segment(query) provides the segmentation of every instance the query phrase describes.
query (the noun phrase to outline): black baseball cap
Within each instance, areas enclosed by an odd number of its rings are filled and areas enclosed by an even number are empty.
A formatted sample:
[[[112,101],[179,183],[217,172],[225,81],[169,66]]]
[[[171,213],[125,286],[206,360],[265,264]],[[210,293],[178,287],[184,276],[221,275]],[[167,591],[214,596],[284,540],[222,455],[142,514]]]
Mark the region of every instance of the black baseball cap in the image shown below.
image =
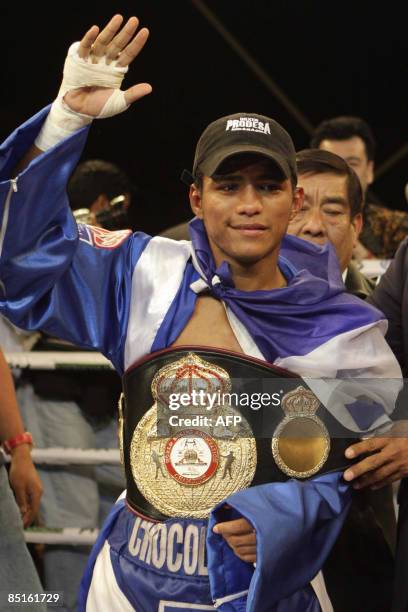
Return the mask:
[[[193,166],[193,178],[199,172],[207,176],[213,176],[222,163],[229,157],[242,153],[253,153],[262,155],[272,160],[281,170],[285,178],[290,179],[293,185],[297,184],[296,153],[291,137],[281,125],[269,117],[251,113],[238,113],[220,118],[208,125],[199,139],[196,148]]]

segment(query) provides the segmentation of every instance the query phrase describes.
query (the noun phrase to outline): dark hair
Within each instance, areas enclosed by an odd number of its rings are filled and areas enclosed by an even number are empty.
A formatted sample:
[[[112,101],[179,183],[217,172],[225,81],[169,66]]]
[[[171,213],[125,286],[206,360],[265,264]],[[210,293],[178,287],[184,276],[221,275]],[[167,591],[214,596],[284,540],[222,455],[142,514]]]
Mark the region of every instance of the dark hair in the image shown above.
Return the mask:
[[[316,149],[306,149],[297,153],[296,157],[298,176],[305,174],[323,174],[332,173],[341,176],[347,177],[347,193],[350,210],[350,215],[352,219],[358,214],[362,213],[363,203],[363,195],[360,181],[356,173],[347,163],[344,159],[334,154],[324,150]]]
[[[310,144],[311,148],[319,148],[321,142],[326,139],[331,140],[345,140],[357,136],[363,140],[368,160],[374,160],[376,144],[373,133],[369,125],[362,118],[353,116],[340,116],[334,118],[325,120],[320,123],[315,130],[312,136]]]
[[[96,159],[92,159],[79,164],[73,173],[68,183],[67,191],[70,202],[71,209],[74,210],[81,208],[89,208],[99,195],[105,194],[109,200],[119,195],[132,193],[132,185],[130,180],[124,172],[117,166],[107,161]]]

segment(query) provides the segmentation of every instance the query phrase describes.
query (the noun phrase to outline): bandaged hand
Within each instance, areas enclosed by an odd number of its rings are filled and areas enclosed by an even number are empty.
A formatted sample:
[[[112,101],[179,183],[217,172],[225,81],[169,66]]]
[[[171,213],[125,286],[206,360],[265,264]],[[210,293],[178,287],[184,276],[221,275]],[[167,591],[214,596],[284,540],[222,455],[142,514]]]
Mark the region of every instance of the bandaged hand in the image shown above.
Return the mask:
[[[53,104],[49,115],[35,143],[43,152],[74,132],[88,124],[95,118],[107,118],[123,112],[135,101],[151,92],[151,86],[146,83],[137,84],[123,91],[119,88],[130,64],[143,48],[149,34],[145,27],[136,33],[139,22],[136,17],[131,17],[122,28],[123,16],[115,15],[101,32],[97,26],[92,26],[80,41],[71,45],[65,62],[63,80],[57,97]]]
[[[221,535],[239,558],[244,561],[252,563],[256,562],[256,533],[252,525],[244,518],[217,523],[213,529],[214,533]]]

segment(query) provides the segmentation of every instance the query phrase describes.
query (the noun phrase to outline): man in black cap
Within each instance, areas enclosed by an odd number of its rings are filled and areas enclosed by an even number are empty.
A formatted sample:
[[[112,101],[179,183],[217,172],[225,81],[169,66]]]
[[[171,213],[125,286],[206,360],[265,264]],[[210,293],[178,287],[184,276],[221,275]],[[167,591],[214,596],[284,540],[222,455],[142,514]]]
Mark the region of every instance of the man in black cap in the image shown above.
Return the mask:
[[[182,180],[188,184],[193,184],[201,190],[203,185],[203,176],[212,177],[217,170],[218,175],[225,174],[256,161],[256,155],[270,159],[274,162],[268,166],[273,169],[275,178],[280,178],[276,172],[276,165],[281,171],[281,176],[290,179],[292,188],[296,188],[296,167],[293,144],[288,134],[278,123],[267,117],[248,113],[244,114],[239,113],[228,117],[220,118],[209,125],[198,141],[193,166],[193,174],[183,171]],[[187,223],[183,223],[162,233],[163,236],[175,239],[189,239]],[[237,154],[242,152],[242,132],[251,132],[250,144],[245,147],[245,155],[238,159]],[[223,161],[233,157],[229,165],[222,165]],[[266,140],[265,136],[269,136],[269,145],[265,147]]]
[[[41,329],[107,355],[122,376],[126,398],[120,420],[120,439],[127,480],[126,499],[118,500],[96,544],[83,583],[80,609],[167,611],[178,609],[302,612],[313,609],[331,610],[319,572],[339,532],[350,503],[350,488],[342,476],[346,461],[340,447],[346,432],[353,437],[387,425],[397,391],[384,383],[366,392],[375,410],[375,418],[363,401],[364,425],[352,411],[331,402],[331,391],[323,409],[343,434],[332,441],[322,421],[314,414],[320,404],[300,377],[335,379],[339,373],[347,378],[348,397],[353,400],[351,378],[400,377],[400,370],[383,337],[381,313],[344,292],[335,256],[293,236],[284,238],[288,224],[302,203],[302,191],[296,188],[295,150],[287,132],[271,118],[246,112],[221,118],[208,126],[197,144],[189,195],[196,218],[191,225],[192,243],[174,241],[125,230],[112,232],[74,222],[63,190],[87,135],[79,129],[94,118],[115,115],[152,89],[144,83],[120,92],[124,69],[142,49],[148,33],[144,28],[135,35],[139,20],[131,18],[121,30],[122,18],[116,15],[104,30],[93,27],[69,51],[60,94],[50,110],[45,109],[19,129],[4,145],[0,207],[0,310],[20,327]],[[267,440],[262,426],[256,442],[238,402],[227,416],[241,422],[223,438],[190,423],[170,436],[159,430],[161,398],[170,392],[191,403],[193,390],[213,399],[202,407],[206,415],[222,391],[230,392],[234,377],[258,383],[281,376],[298,386],[284,396],[281,409],[266,411],[281,422]],[[310,426],[318,429],[316,448],[283,456],[279,427],[304,413],[295,412],[300,402],[310,417]],[[40,154],[16,179],[8,179],[22,152],[26,152],[19,169]],[[231,478],[224,478],[222,457],[233,451]],[[260,410],[254,406],[245,413],[255,428]]]

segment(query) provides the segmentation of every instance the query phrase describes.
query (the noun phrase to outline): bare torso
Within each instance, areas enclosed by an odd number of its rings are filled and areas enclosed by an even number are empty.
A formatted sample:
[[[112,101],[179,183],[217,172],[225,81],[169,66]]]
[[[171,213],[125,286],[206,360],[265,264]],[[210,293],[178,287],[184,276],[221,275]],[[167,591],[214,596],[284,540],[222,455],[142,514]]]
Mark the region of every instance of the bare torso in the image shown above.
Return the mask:
[[[227,317],[224,306],[219,300],[207,295],[197,297],[195,308],[191,318],[181,333],[172,346],[189,345],[211,346],[243,353],[243,351],[236,338],[232,330]]]

